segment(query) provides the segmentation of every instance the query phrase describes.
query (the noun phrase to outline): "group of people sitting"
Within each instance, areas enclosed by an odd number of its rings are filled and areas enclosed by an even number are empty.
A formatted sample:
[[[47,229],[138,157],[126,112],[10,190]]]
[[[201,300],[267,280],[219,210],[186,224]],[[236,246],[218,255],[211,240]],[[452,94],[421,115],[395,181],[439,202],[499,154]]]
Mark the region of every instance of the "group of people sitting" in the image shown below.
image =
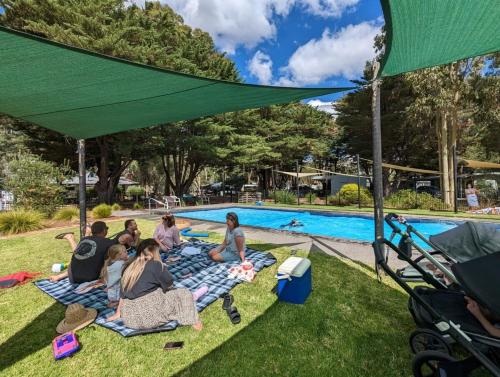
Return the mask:
[[[162,260],[159,254],[169,252],[173,247],[181,244],[180,234],[172,214],[162,216],[162,223],[157,226],[152,238],[141,240],[141,234],[134,219],[126,220],[124,230],[110,238],[107,238],[108,228],[105,222],[101,221],[94,222],[87,230],[86,234],[77,245],[73,232],[62,234],[57,238],[64,238],[70,243],[73,254],[67,270],[57,275],[51,276],[48,280],[55,282],[67,277],[72,284],[92,283],[96,286],[105,284],[110,307],[116,307],[116,312],[106,320],[111,321],[121,318],[126,326],[135,329],[152,329],[175,319],[180,325],[192,325],[195,330],[202,330],[202,325],[197,312],[195,302],[198,297],[197,291],[193,294],[187,289],[173,287],[174,278]],[[217,262],[243,262],[245,258],[245,236],[239,225],[236,213],[231,212],[226,215],[227,228],[224,242],[209,252],[210,258]]]

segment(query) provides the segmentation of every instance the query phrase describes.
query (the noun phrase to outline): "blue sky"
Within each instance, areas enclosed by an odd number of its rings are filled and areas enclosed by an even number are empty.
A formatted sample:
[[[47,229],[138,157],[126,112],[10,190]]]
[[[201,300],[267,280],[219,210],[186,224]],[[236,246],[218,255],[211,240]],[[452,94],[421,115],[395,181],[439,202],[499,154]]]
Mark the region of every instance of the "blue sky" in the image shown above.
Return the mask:
[[[366,61],[373,57],[373,37],[379,32],[383,22],[382,12],[379,1],[373,0],[162,0],[183,17],[186,24],[203,29],[211,34],[218,49],[227,53],[230,58],[234,60],[241,75],[247,83],[287,86],[323,87],[340,86],[351,86],[350,80],[360,77]],[[311,103],[325,110],[331,110],[330,102],[342,96],[339,94],[322,97]],[[134,0],[135,4],[142,5],[145,0]]]

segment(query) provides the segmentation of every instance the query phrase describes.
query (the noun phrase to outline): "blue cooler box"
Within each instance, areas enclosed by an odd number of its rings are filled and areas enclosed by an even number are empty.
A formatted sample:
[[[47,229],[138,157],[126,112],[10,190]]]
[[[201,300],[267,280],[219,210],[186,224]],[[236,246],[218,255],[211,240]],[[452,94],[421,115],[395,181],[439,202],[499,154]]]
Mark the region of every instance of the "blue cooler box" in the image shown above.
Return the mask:
[[[290,257],[278,267],[277,279],[278,279],[277,293],[279,301],[282,301],[297,304],[304,304],[312,289],[312,282],[311,263],[309,259],[297,257]]]

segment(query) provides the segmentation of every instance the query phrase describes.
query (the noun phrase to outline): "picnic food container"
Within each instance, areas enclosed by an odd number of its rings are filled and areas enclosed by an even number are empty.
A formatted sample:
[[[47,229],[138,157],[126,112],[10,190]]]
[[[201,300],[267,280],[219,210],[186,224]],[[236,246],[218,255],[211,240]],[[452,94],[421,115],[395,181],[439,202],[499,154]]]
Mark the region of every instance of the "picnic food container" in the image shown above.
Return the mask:
[[[312,279],[311,262],[308,258],[294,257],[289,257],[278,267],[278,271],[276,278],[278,279],[277,290],[278,299],[285,302],[297,304],[303,304],[308,297],[312,289]]]

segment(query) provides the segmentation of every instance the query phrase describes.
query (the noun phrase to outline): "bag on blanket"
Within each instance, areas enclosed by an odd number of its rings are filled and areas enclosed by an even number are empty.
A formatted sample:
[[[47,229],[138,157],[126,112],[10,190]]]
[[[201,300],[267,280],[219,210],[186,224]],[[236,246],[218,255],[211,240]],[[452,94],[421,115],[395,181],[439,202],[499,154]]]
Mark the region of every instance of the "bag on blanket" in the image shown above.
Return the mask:
[[[243,262],[238,266],[231,267],[229,270],[229,277],[233,279],[239,279],[243,281],[252,282],[255,276],[255,270],[253,265],[251,261],[247,260]]]

